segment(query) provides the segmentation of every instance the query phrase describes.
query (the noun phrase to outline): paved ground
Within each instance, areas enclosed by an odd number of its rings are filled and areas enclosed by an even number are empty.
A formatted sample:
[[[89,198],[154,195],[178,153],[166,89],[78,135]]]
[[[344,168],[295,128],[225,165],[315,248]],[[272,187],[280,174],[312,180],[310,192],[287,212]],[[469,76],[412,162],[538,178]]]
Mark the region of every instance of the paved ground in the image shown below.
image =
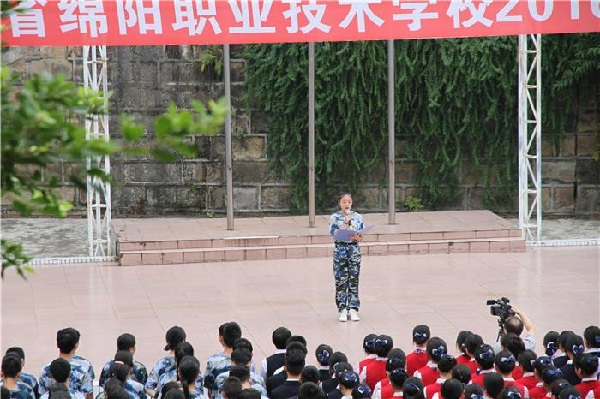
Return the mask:
[[[83,219],[1,219],[0,224],[2,237],[23,243],[28,254],[34,258],[71,257],[78,257],[87,256],[87,221]],[[568,219],[558,219],[554,220],[545,220],[543,224],[543,240],[600,239],[600,220]],[[518,223],[516,219],[506,219],[516,227]]]

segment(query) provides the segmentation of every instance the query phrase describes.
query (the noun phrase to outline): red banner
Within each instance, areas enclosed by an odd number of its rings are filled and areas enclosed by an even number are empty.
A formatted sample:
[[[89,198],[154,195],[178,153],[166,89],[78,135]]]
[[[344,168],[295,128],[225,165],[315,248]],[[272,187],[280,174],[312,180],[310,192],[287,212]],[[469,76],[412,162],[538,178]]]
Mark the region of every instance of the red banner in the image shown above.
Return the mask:
[[[21,12],[15,13],[4,21],[8,26],[4,33],[4,40],[11,46],[147,45],[186,44],[222,44],[339,41],[497,36],[530,33],[561,33],[600,32],[600,0],[162,0],[26,0],[20,4]]]

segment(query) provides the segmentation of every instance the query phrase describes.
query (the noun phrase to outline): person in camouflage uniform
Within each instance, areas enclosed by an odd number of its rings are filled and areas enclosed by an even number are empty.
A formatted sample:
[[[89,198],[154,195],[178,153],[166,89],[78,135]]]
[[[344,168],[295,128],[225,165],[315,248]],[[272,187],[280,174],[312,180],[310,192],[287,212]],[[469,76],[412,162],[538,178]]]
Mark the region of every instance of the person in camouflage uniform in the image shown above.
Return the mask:
[[[207,366],[204,375],[204,384],[207,390],[209,398],[213,398],[213,391],[218,393],[218,387],[216,384],[216,379],[219,374],[230,370],[231,366],[231,355],[235,341],[242,336],[241,327],[235,322],[229,322],[219,326],[219,341],[223,347],[223,351],[217,353],[211,356],[207,361]]]
[[[52,377],[56,382],[48,388],[48,391],[40,397],[43,399],[51,399],[56,396],[58,392],[63,392],[68,394],[71,399],[83,399],[86,397],[83,393],[71,390],[68,385],[71,368],[70,362],[59,357],[50,363],[50,373]]]
[[[359,320],[358,312],[360,305],[358,290],[360,269],[361,265],[361,253],[358,242],[362,241],[363,237],[358,231],[364,229],[362,216],[356,212],[351,211],[352,203],[351,195],[347,193],[339,194],[338,203],[340,209],[330,216],[329,234],[333,236],[335,240],[335,245],[333,255],[333,271],[335,282],[335,301],[339,314],[338,320],[341,322],[346,322],[349,315],[353,322]],[[348,240],[340,240],[336,239],[336,233],[339,229],[357,231],[357,233],[349,236]]]
[[[178,373],[184,394],[185,399],[206,399],[202,387],[199,388],[197,383],[200,376],[200,361],[192,355],[187,355],[178,361]]]
[[[252,352],[246,348],[235,348],[231,355],[231,367],[240,366],[248,368],[249,372],[249,380],[251,381],[252,388],[257,389],[265,397],[267,394],[262,377],[255,371],[251,371],[250,367],[252,359]],[[230,372],[226,371],[218,375],[215,380],[215,384],[217,387],[217,394],[214,395],[215,399],[222,399],[222,392],[224,380],[230,376]]]
[[[69,380],[69,389],[73,391],[81,392],[89,399],[93,399],[93,381],[95,377],[93,367],[89,361],[82,357],[75,354],[79,346],[80,332],[73,328],[65,328],[57,332],[57,346],[59,350],[59,357],[70,362],[71,370]],[[50,371],[50,362],[41,369],[39,381],[39,394],[42,395],[46,393],[49,387],[56,382],[52,377]]]
[[[24,383],[31,387],[35,395],[36,399],[39,399],[38,386],[38,382],[35,376],[31,374],[21,371],[19,380]],[[24,350],[20,347],[11,347],[6,350],[6,354],[13,353],[21,359],[22,370],[25,366],[25,354]]]
[[[155,365],[149,374],[145,386],[146,392],[152,397],[157,397],[158,392],[157,390],[160,377],[164,374],[175,371],[176,373],[176,367],[175,350],[178,344],[186,340],[186,334],[182,327],[177,326],[173,326],[165,334],[166,345],[164,349],[168,354],[159,360]]]
[[[124,333],[117,338],[117,351],[128,351],[135,355],[135,345],[136,343],[135,338],[132,334]],[[137,361],[133,360],[133,367],[131,377],[132,380],[144,385],[146,384],[148,375],[146,366]],[[112,365],[114,364],[114,360],[110,360],[103,366],[99,379],[99,385],[103,386],[107,379]]]
[[[3,357],[1,366],[2,376],[2,381],[0,381],[0,386],[7,389],[9,394],[10,399],[36,399],[33,390],[30,386],[19,380],[22,367],[21,364],[21,360],[15,353],[9,353]]]
[[[104,380],[100,379],[100,386],[103,387],[108,379],[115,376],[115,365],[121,365],[125,367],[125,372],[126,376],[122,386],[129,395],[131,399],[146,399],[145,386],[134,379],[133,370],[133,354],[127,350],[121,350],[116,353],[110,369],[107,373],[104,373]]]
[[[176,382],[181,378],[178,372],[180,364],[184,357],[189,356],[194,356],[194,349],[192,345],[188,342],[182,342],[177,345],[175,352],[176,368],[162,374],[159,378],[157,390],[160,394],[162,391],[164,386],[171,382]],[[203,393],[203,378],[198,371],[198,375],[196,378],[194,391],[198,392]]]

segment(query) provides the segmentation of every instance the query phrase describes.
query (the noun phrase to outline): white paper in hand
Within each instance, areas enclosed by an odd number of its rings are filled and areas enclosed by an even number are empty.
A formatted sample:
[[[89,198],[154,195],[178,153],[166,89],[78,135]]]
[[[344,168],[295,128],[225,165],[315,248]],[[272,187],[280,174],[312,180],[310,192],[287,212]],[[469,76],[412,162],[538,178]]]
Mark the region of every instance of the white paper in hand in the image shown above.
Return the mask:
[[[375,225],[370,225],[360,230],[338,229],[334,232],[333,237],[335,241],[353,242],[351,241],[354,241],[350,237],[353,235],[357,234],[364,235],[368,233],[374,226]]]

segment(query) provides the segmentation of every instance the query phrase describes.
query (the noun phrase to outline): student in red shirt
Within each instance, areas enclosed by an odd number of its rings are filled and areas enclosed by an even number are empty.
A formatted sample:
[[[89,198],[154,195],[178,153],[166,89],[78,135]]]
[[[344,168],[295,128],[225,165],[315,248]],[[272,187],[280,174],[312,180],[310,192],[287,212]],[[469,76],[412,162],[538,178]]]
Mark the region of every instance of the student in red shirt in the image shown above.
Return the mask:
[[[416,371],[413,376],[416,377],[421,378],[424,386],[434,383],[440,376],[437,364],[443,355],[447,354],[447,344],[441,337],[432,337],[427,344],[426,348],[429,359],[428,363],[423,367]]]
[[[403,350],[399,348],[394,348],[389,351],[387,356],[386,367],[386,377],[375,385],[375,389],[372,396],[376,399],[381,399],[384,395],[388,398],[392,396],[394,392],[389,380],[389,376],[392,371],[396,369],[400,369],[405,370],[406,364],[406,356]]]
[[[519,356],[525,349],[525,345],[522,339],[515,334],[509,333],[502,337],[501,344],[503,349],[512,353],[514,357],[517,361],[514,369],[512,372],[512,376],[515,380],[520,378],[523,376],[523,372],[518,361]]]
[[[465,385],[470,384],[471,380],[471,371],[469,367],[467,365],[463,364],[457,364],[452,370],[452,378],[458,379],[460,381]]]
[[[516,360],[513,354],[508,351],[504,350],[496,354],[494,361],[496,373],[497,372],[502,375],[505,382],[505,386],[514,386],[518,388],[523,398],[529,398],[528,389],[521,384],[515,382],[514,378],[512,378],[512,372],[514,369],[516,364]]]
[[[408,377],[406,370],[400,368],[391,371],[389,375],[390,386],[391,385],[393,389],[393,393],[391,398],[386,398],[382,397],[382,399],[389,399],[397,397],[403,397],[403,386]]]
[[[465,364],[471,361],[471,356],[467,353],[466,348],[466,344],[465,344],[467,337],[473,334],[472,331],[464,330],[459,332],[457,337],[456,344],[457,349],[459,354],[456,358],[458,364]]]
[[[425,399],[423,392],[423,387],[422,382],[419,378],[413,377],[408,377],[405,382],[402,390],[404,399]]]
[[[463,396],[464,386],[460,381],[451,378],[445,381],[442,385],[440,391],[441,397],[444,399],[459,399]]]
[[[418,325],[414,327],[412,334],[412,340],[416,347],[414,351],[407,355],[406,364],[406,370],[410,377],[418,370],[426,365],[429,359],[426,351],[426,347],[430,337],[430,328],[426,325]]]
[[[516,382],[521,384],[528,388],[529,390],[535,387],[538,383],[538,379],[535,374],[534,369],[534,364],[537,357],[536,353],[531,350],[525,350],[519,355],[518,360],[522,370],[524,374],[519,378],[515,378]]]
[[[479,367],[474,357],[477,350],[480,346],[484,344],[483,339],[480,335],[474,334],[470,334],[466,339],[465,343],[465,347],[467,355],[471,358],[467,365],[471,369],[471,373],[475,373]]]
[[[581,382],[575,386],[579,391],[584,399],[588,393],[600,387],[600,381],[597,380],[596,374],[598,367],[598,356],[594,353],[584,353],[576,356],[574,360],[575,373],[581,378]]]
[[[472,374],[471,381],[473,383],[483,387],[484,385],[484,379],[487,374],[494,372],[494,360],[495,354],[493,348],[489,345],[483,344],[475,351],[474,358],[478,366],[478,368],[476,372]]]
[[[535,361],[533,366],[534,368],[534,372],[538,382],[534,387],[529,390],[530,399],[542,399],[548,394],[547,387],[544,387],[543,378],[543,371],[547,368],[555,369],[553,365],[552,360],[549,356],[539,356]]]
[[[385,335],[379,335],[375,341],[375,351],[377,355],[377,358],[366,366],[366,375],[365,382],[373,392],[376,384],[387,376],[386,371],[386,365],[388,352],[393,348],[393,341],[392,337]]]
[[[495,372],[491,372],[486,374],[483,380],[483,387],[485,396],[490,399],[499,399],[500,394],[504,388],[505,383],[501,375]]]
[[[448,354],[443,354],[437,364],[440,377],[433,383],[425,386],[423,392],[427,399],[433,399],[434,395],[440,392],[442,385],[448,380],[452,378],[452,374],[453,368],[457,365],[457,361],[453,356]]]

